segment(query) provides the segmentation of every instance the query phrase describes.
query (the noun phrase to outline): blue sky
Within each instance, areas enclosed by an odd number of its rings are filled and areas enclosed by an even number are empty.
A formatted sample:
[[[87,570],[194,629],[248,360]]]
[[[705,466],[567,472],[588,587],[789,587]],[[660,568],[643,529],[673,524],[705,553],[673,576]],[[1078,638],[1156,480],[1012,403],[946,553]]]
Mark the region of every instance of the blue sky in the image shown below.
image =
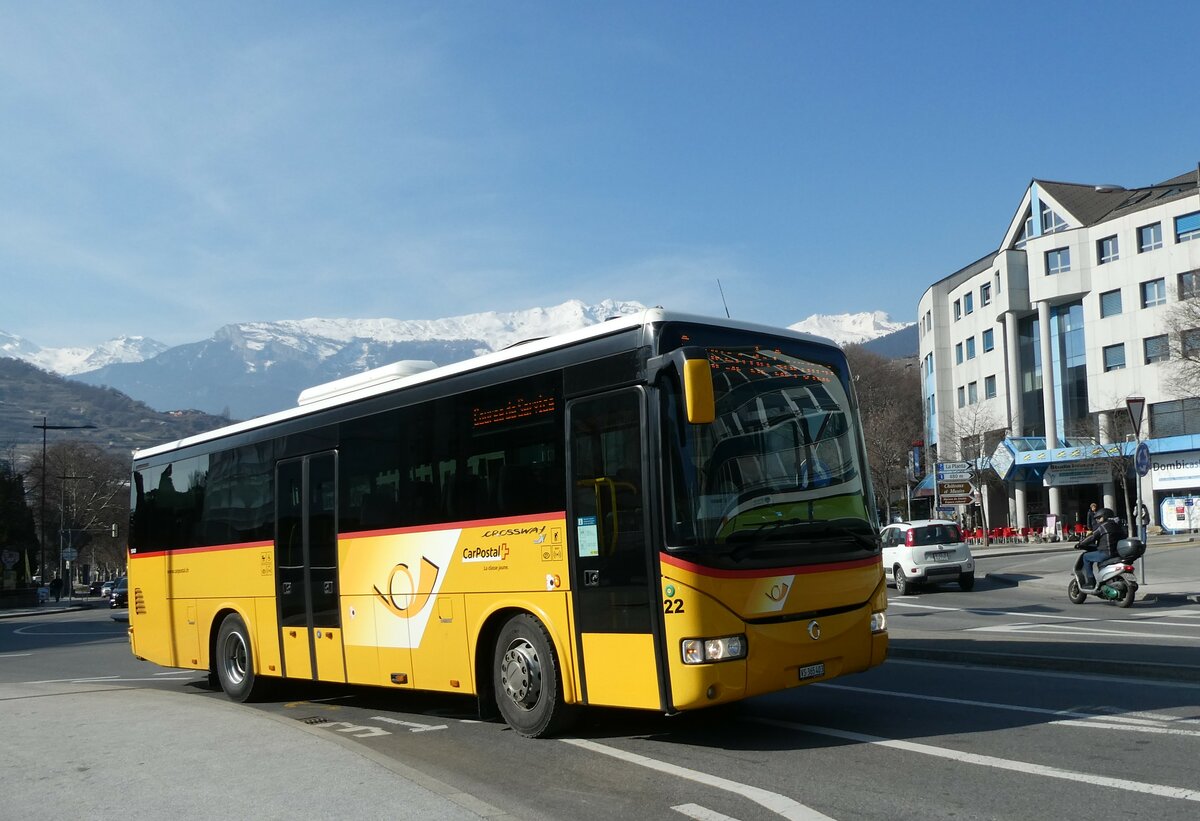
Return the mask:
[[[614,298],[720,315],[719,278],[733,317],[785,326],[812,314],[881,310],[910,321],[927,286],[997,247],[1030,179],[1145,186],[1193,169],[1200,158],[1200,109],[1195,85],[1200,3],[688,2],[34,3],[0,0],[0,329],[48,347],[95,344],[118,334],[143,334],[173,345],[203,339],[228,322],[315,317],[429,318]]]

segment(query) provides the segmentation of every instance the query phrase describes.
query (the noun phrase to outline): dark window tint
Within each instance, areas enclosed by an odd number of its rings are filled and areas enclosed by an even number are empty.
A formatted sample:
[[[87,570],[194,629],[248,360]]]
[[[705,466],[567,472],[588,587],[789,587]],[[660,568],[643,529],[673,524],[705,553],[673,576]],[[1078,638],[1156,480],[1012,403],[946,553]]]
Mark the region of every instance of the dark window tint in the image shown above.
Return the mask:
[[[959,529],[956,525],[942,525],[930,525],[913,528],[913,544],[919,546],[956,543],[962,541]]]

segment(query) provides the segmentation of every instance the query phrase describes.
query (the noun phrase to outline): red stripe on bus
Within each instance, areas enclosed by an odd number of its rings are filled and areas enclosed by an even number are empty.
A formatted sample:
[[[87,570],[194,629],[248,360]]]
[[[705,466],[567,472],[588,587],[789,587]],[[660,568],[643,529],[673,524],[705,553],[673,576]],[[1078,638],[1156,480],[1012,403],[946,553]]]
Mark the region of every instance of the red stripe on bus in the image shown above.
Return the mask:
[[[240,543],[184,548],[167,549],[130,553],[131,559],[165,556],[169,554],[189,554],[206,552],[261,548],[274,546],[274,541],[259,541],[261,542]]]
[[[701,575],[719,578],[763,578],[782,575],[805,574],[859,568],[881,563],[879,557],[819,564],[748,570],[716,569],[695,564],[664,553],[660,553],[660,562]]]

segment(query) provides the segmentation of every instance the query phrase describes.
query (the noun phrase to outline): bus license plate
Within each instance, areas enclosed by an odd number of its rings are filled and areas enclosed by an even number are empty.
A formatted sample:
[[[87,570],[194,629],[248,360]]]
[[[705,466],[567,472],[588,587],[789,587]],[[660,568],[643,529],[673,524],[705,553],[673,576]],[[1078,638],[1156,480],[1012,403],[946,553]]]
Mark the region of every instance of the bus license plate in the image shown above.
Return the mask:
[[[820,677],[825,674],[825,666],[823,662],[806,666],[799,668],[799,679],[803,680]]]

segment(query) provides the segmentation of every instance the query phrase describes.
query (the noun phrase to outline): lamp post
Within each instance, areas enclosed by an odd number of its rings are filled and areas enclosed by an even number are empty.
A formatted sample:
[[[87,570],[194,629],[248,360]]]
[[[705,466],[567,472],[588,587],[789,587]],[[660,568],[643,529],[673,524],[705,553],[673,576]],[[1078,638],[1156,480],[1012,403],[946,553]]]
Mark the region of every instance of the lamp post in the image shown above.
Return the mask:
[[[51,430],[94,429],[96,426],[92,424],[76,425],[47,425],[47,417],[43,415],[43,422],[39,425],[33,425],[33,429],[41,429],[43,434],[40,505],[40,538],[39,543],[40,547],[39,574],[42,584],[46,584],[45,573],[45,541],[46,529],[45,506],[46,462],[47,444],[46,431]]]
[[[1131,396],[1126,399],[1127,410],[1134,433],[1136,445],[1135,456],[1135,463],[1140,461],[1142,446],[1140,431],[1146,400],[1144,396]],[[1144,475],[1140,467],[1136,471],[1137,478],[1135,510],[1130,520],[1138,538],[1144,541],[1141,525],[1142,495],[1142,479]],[[1141,567],[1142,583],[1146,584],[1145,555],[1140,559]]]

